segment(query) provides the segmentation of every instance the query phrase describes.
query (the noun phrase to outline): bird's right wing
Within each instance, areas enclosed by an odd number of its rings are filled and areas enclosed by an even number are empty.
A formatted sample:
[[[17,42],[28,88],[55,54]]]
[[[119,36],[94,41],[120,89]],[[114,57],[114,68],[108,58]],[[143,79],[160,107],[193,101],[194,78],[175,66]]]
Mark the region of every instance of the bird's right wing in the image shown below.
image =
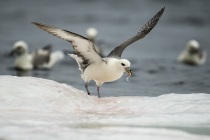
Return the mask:
[[[163,8],[148,22],[141,28],[137,34],[137,35],[134,36],[124,42],[112,50],[108,56],[109,57],[116,57],[120,58],[122,54],[122,53],[126,47],[138,40],[144,38],[155,26],[159,20],[163,13],[165,9],[165,7]]]

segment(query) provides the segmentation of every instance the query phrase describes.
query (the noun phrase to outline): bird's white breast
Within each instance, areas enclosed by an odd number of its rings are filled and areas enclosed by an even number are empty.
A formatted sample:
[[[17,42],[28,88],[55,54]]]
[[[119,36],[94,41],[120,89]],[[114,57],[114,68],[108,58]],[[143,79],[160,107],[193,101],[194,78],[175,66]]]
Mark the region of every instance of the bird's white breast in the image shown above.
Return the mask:
[[[123,75],[124,71],[119,69],[114,65],[104,62],[105,63],[99,63],[95,64],[95,63],[90,65],[85,69],[84,73],[84,77],[86,81],[94,80],[102,83],[107,82],[109,82],[114,81],[118,79]]]
[[[203,51],[203,56],[201,59],[198,54],[195,55],[189,54],[190,53],[186,50],[185,50],[179,55],[178,60],[178,61],[182,62],[191,63],[196,65],[200,65],[204,63],[205,63],[206,57],[206,55]]]
[[[25,54],[23,55],[22,55],[16,58],[15,63],[15,67],[25,70],[31,70],[33,68],[32,61],[32,56],[29,54]]]

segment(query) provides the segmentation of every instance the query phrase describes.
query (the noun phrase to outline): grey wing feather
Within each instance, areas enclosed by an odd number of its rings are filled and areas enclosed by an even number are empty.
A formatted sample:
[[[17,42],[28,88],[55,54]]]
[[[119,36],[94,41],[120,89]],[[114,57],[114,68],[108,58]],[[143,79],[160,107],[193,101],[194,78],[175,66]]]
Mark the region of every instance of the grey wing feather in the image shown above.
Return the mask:
[[[144,38],[155,26],[159,20],[163,13],[165,9],[165,7],[163,8],[148,22],[141,28],[137,34],[137,35],[134,36],[124,42],[118,46],[113,50],[112,50],[108,56],[109,57],[111,56],[118,57],[120,58],[122,54],[122,53],[126,47],[138,40]]]
[[[48,56],[40,56],[36,57],[33,61],[33,64],[35,68],[36,68],[43,65],[44,64],[49,63],[50,59],[50,57]]]
[[[34,52],[33,51],[32,57],[33,55],[33,63],[34,67],[37,67],[44,64],[49,63],[50,59],[50,55],[52,51],[52,46],[53,45],[49,44],[45,46],[40,49],[39,49]]]
[[[47,45],[41,48],[44,50],[49,50],[51,53],[52,49],[52,45],[50,44]]]

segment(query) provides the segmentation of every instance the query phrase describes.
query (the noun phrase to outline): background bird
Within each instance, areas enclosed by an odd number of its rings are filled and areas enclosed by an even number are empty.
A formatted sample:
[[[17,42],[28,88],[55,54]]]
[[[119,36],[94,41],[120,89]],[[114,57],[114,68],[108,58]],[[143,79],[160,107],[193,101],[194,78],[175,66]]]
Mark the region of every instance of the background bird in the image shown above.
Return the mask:
[[[58,51],[52,52],[52,45],[48,45],[43,47],[43,48],[38,49],[31,53],[29,53],[28,46],[26,42],[22,41],[17,41],[14,45],[12,50],[10,53],[10,55],[14,55],[16,56],[15,60],[14,65],[16,69],[26,71],[26,70],[39,69],[49,69],[53,66],[58,62],[64,59],[64,54],[62,51]]]
[[[188,65],[200,65],[205,63],[206,59],[206,53],[202,50],[198,41],[194,40],[190,40],[187,44],[185,48],[178,57],[177,59],[181,62]]]

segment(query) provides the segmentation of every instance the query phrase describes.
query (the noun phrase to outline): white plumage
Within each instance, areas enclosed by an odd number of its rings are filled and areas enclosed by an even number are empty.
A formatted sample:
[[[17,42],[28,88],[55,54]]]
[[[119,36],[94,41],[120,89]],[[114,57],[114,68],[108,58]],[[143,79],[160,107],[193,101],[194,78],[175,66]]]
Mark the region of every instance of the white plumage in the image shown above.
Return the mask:
[[[140,39],[144,37],[152,30],[159,20],[164,11],[165,8],[162,8],[156,15],[139,30],[137,34],[124,42],[118,46],[113,50],[110,53],[107,57],[103,58],[98,53],[95,48],[94,43],[92,40],[75,33],[55,27],[38,23],[34,22],[33,23],[33,24],[42,29],[55,36],[63,39],[71,43],[76,53],[77,54],[69,54],[71,57],[75,59],[78,64],[79,68],[81,72],[81,76],[85,82],[85,85],[88,95],[90,95],[90,93],[88,89],[88,84],[90,80],[94,80],[97,86],[98,96],[99,98],[100,96],[99,90],[101,85],[106,82],[110,82],[114,81],[118,79],[122,76],[124,72],[128,72],[129,78],[132,74],[132,72],[130,68],[131,64],[127,59],[121,59],[121,55],[123,51],[127,46]],[[90,35],[92,37],[97,34],[97,30],[89,29],[91,30],[86,32],[91,32]]]

